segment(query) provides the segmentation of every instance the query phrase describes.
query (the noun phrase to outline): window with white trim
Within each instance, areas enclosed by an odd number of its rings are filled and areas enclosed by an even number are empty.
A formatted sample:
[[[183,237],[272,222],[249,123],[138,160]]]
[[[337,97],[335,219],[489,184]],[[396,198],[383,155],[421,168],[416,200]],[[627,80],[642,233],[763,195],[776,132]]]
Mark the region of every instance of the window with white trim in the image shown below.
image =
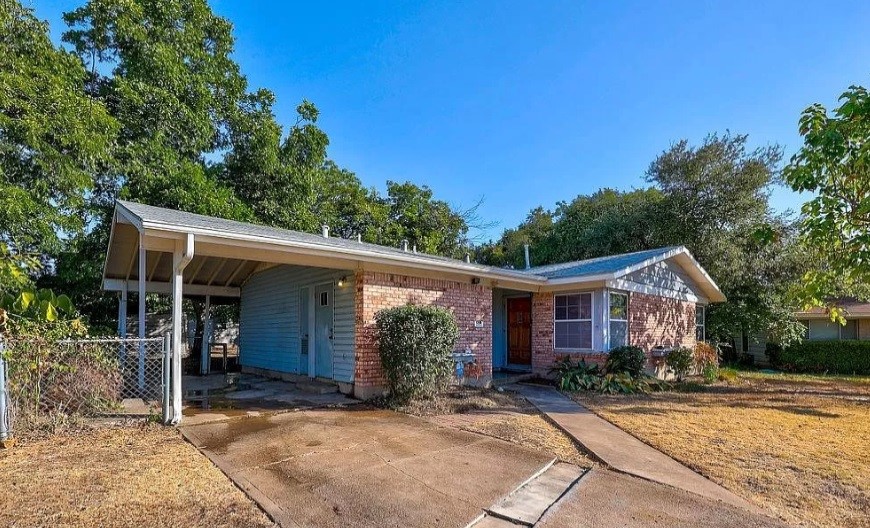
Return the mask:
[[[696,320],[696,341],[704,341],[706,337],[705,326],[705,313],[706,309],[705,306],[697,305],[696,308],[696,312],[695,316]]]
[[[578,293],[578,294],[556,295],[554,316],[555,348],[571,350],[592,350],[592,293]]]
[[[628,295],[614,292],[608,292],[609,304],[609,324],[610,346],[611,349],[627,345],[628,343],[628,322],[627,318],[628,312]]]

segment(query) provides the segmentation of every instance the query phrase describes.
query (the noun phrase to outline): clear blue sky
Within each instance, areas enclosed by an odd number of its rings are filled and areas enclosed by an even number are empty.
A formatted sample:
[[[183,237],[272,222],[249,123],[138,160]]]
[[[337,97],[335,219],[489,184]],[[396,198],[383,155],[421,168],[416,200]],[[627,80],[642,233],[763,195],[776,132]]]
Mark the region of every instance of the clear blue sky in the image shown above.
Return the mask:
[[[753,145],[780,143],[789,157],[800,144],[796,125],[801,111],[813,101],[831,105],[850,84],[868,84],[870,2],[833,3],[829,2],[704,2],[456,1],[434,2],[258,2],[213,0],[214,11],[234,22],[237,45],[236,57],[253,88],[266,87],[277,93],[277,117],[286,127],[293,123],[295,105],[305,97],[321,109],[320,123],[331,139],[330,156],[356,173],[366,185],[383,189],[387,179],[428,184],[441,199],[466,207],[483,195],[482,215],[501,224],[484,234],[495,237],[506,227],[513,227],[535,206],[553,207],[555,203],[608,186],[626,190],[645,185],[643,173],[657,154],[682,137],[697,142],[714,130],[748,134]],[[49,21],[56,40],[63,30],[61,14],[84,1],[41,0],[35,4],[38,16]],[[773,204],[778,210],[797,209],[804,199],[782,189],[774,193]]]

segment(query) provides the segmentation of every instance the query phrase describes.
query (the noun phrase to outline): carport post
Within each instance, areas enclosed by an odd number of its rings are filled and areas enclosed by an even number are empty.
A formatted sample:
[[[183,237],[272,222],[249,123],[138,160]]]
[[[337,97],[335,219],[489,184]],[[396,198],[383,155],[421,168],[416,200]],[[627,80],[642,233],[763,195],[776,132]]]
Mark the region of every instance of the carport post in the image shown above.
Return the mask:
[[[0,441],[5,441],[12,437],[11,423],[8,422],[7,398],[6,381],[7,383],[6,366],[6,362],[3,355],[5,347],[3,337],[0,335]]]
[[[128,287],[125,280],[125,283],[120,293],[118,311],[118,336],[122,341],[119,347],[118,353],[119,355],[119,362],[123,371],[126,353],[126,345],[124,341],[126,339],[127,331]]]
[[[203,330],[201,349],[201,362],[200,375],[208,375],[210,368],[210,323],[210,312],[211,306],[210,299],[210,295],[206,294],[205,298]]]
[[[172,399],[172,412],[171,425],[177,425],[182,419],[182,374],[181,370],[182,348],[182,311],[183,289],[183,271],[193,258],[194,252],[194,234],[187,233],[184,239],[176,239],[175,248],[173,255],[172,296],[172,350],[171,373]]]
[[[138,276],[138,306],[139,310],[138,319],[139,354],[138,363],[138,386],[140,391],[144,391],[145,383],[145,322],[146,300],[146,251],[144,241],[144,234],[140,231],[139,235]]]
[[[162,389],[163,393],[162,404],[162,413],[163,423],[167,425],[171,423],[170,407],[171,391],[171,378],[170,374],[171,364],[171,357],[170,353],[172,344],[171,337],[171,333],[164,334],[162,353],[162,362],[163,366],[162,373]]]

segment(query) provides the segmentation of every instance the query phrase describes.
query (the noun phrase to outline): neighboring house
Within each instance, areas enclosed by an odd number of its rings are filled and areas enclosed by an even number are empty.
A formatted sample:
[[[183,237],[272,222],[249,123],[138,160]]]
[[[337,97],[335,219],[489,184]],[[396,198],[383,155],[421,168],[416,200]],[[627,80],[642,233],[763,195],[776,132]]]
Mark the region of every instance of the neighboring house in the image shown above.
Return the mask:
[[[286,377],[307,376],[337,382],[343,391],[365,398],[382,393],[385,383],[377,347],[374,317],[379,310],[414,303],[446,307],[454,313],[460,330],[457,351],[471,350],[487,382],[496,371],[507,369],[545,374],[562,354],[602,362],[611,348],[626,344],[641,346],[649,355],[654,347],[691,346],[704,335],[705,305],[725,300],[719,288],[684,247],[673,247],[520,270],[499,268],[402,249],[331,237],[326,226],[322,236],[220,219],[127,202],[117,202],[103,277],[103,289],[120,292],[125,300],[129,291],[169,293],[181,329],[181,296],[240,297],[241,311],[239,341],[241,364],[246,371]]]
[[[816,308],[794,312],[794,317],[805,326],[804,340],[813,341],[852,340],[870,340],[870,303],[865,303],[852,299],[848,299],[838,302],[838,306],[843,310],[846,321],[845,326],[831,320],[831,316],[825,308]],[[766,332],[753,335],[739,336],[735,337],[735,346],[738,353],[745,352],[752,356],[755,364],[765,365],[770,364],[766,355],[767,336]]]

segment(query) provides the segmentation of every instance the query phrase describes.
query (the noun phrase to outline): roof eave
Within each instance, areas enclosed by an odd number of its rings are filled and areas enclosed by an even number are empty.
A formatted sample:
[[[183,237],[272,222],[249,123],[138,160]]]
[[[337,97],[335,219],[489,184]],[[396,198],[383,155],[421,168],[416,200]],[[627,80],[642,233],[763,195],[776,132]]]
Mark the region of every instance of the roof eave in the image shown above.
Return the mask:
[[[282,248],[296,248],[309,250],[325,254],[339,254],[345,257],[351,257],[388,265],[405,265],[435,271],[449,271],[455,273],[463,273],[494,280],[502,280],[534,286],[539,286],[547,283],[546,277],[516,271],[510,272],[491,267],[467,264],[460,261],[453,263],[441,263],[414,258],[414,252],[407,255],[385,255],[361,249],[338,248],[322,244],[283,240],[275,238],[224,232],[213,230],[176,225],[152,220],[142,220],[142,228],[165,232],[184,233],[230,240],[261,243]]]

